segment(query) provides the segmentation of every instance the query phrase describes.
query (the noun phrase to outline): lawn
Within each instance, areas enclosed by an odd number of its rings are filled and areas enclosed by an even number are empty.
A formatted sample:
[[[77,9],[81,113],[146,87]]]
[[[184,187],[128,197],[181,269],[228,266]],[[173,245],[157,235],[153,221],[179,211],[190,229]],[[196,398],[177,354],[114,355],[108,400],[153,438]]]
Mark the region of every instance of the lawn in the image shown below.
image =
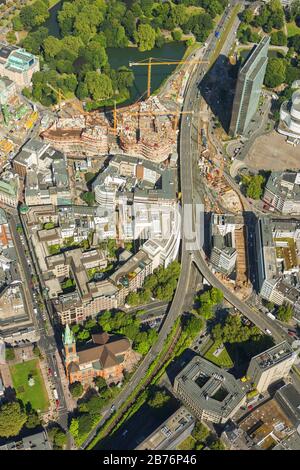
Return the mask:
[[[193,450],[195,447],[196,442],[194,438],[191,436],[188,437],[178,445],[176,450]]]
[[[229,368],[233,367],[233,363],[226,349],[226,346],[224,349],[218,356],[213,356],[215,355],[213,353],[217,350],[221,343],[220,341],[216,341],[207,352],[204,357],[211,362],[215,364],[220,367]]]
[[[296,34],[300,34],[300,29],[296,24],[294,21],[293,22],[287,23],[287,28],[288,36],[289,38],[296,35]]]
[[[38,359],[34,359],[29,361],[10,366],[10,372],[12,376],[13,384],[16,391],[17,398],[19,398],[25,405],[28,401],[35,410],[46,411],[49,405],[48,397],[40,369]],[[30,375],[34,378],[35,383],[31,388],[28,384],[28,377]]]

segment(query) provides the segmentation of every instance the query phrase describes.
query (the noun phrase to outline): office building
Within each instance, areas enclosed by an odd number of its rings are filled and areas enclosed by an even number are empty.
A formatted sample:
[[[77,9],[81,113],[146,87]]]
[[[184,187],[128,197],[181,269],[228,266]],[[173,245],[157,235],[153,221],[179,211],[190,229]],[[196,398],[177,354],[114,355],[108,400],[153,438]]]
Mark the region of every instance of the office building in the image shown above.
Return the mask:
[[[182,406],[170,416],[149,436],[140,443],[136,448],[136,450],[170,450],[174,449],[190,435],[195,425],[195,419],[185,407]]]
[[[6,77],[15,82],[18,89],[21,90],[25,87],[30,86],[33,73],[39,71],[39,58],[17,46],[0,43],[0,75]]]
[[[296,354],[291,347],[285,340],[283,342],[253,357],[250,362],[247,372],[247,376],[250,377],[251,381],[256,384],[256,389],[261,393],[267,391],[268,387],[273,383],[287,377],[296,358]]]
[[[10,99],[16,95],[16,86],[14,82],[6,77],[0,77],[0,105],[5,105]]]
[[[40,451],[51,450],[51,446],[49,442],[48,437],[45,431],[42,431],[35,434],[25,437],[19,441],[12,441],[4,445],[0,446],[0,450],[23,450],[21,451],[27,450],[31,450],[29,451],[35,450]]]
[[[256,225],[256,245],[257,259],[258,281],[258,287],[261,295],[265,298],[269,298],[270,292],[269,292],[272,287],[273,282],[277,276],[276,250],[273,240],[272,227],[269,218],[263,217],[258,219]]]
[[[267,182],[263,198],[263,201],[271,207],[277,210],[283,214],[293,214],[300,215],[300,172],[272,172]]]
[[[232,136],[243,135],[256,112],[259,102],[260,95],[268,60],[268,49],[270,41],[270,37],[264,37],[259,44],[255,46],[246,61],[243,65],[239,72],[233,105],[230,127],[230,133]]]
[[[21,190],[20,186],[20,182],[18,176],[7,171],[1,175],[0,184],[0,202],[8,206],[16,208],[19,202]]]
[[[226,423],[245,402],[246,394],[240,382],[235,379],[230,373],[221,369],[210,362],[198,356],[193,358],[179,374],[175,377],[174,386],[174,391],[177,396],[194,415],[200,420],[206,420],[218,423]]]

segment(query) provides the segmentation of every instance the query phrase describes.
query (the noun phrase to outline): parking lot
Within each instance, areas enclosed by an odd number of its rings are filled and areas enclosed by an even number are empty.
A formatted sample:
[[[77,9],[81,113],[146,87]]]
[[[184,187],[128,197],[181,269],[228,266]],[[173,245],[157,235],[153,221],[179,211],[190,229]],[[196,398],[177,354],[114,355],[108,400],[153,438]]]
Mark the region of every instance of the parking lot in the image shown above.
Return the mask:
[[[299,169],[299,155],[300,151],[299,146],[295,147],[287,143],[285,137],[274,131],[272,133],[258,137],[252,146],[244,162],[246,166],[254,170],[261,170],[259,169],[267,170],[280,171],[288,169]]]

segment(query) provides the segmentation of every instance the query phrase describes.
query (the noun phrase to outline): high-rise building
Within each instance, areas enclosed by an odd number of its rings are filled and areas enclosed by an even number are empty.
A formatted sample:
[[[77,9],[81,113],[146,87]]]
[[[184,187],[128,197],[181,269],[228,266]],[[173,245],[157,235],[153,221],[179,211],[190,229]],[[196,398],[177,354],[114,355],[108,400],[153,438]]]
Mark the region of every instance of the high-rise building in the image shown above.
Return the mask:
[[[268,49],[270,41],[270,38],[266,36],[254,48],[239,72],[233,105],[230,127],[230,134],[234,135],[243,135],[255,113],[258,107],[259,99],[268,61]]]
[[[267,390],[270,385],[275,382],[284,378],[288,375],[293,364],[296,358],[296,354],[291,347],[285,340],[284,342],[278,344],[263,352],[253,357],[250,362],[247,372],[247,376],[256,384],[256,389],[261,393]]]

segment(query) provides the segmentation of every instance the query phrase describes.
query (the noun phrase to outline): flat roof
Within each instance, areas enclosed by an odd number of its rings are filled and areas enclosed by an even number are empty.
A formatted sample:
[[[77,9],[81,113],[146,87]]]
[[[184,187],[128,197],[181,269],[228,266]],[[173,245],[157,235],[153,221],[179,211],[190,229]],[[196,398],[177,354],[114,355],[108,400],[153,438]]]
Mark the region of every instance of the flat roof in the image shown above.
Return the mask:
[[[262,370],[266,370],[283,361],[295,355],[295,353],[290,345],[286,340],[280,343],[257,355],[251,358],[251,363],[255,361]]]
[[[232,411],[241,401],[244,397],[246,393],[241,384],[229,373],[225,370],[221,369],[202,357],[197,356],[192,359],[182,371],[176,376],[175,380],[185,391],[194,402],[199,404],[202,409],[210,410],[224,417],[228,416]]]

